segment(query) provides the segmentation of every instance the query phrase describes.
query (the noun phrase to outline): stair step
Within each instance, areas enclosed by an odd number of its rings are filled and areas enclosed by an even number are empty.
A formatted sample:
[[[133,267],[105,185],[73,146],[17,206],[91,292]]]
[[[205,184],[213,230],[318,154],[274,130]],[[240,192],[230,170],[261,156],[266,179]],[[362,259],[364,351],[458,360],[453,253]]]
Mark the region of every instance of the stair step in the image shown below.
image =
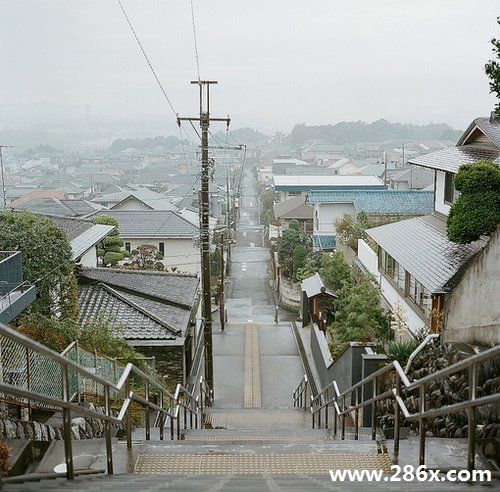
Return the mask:
[[[319,440],[330,440],[335,438],[328,430],[297,429],[292,430],[292,432],[287,432],[288,429],[281,430],[274,428],[258,432],[254,429],[241,429],[237,431],[226,429],[192,430],[183,432],[183,439],[191,441],[289,441],[306,440],[310,441]]]
[[[330,469],[382,469],[388,473],[392,464],[388,454],[368,453],[281,453],[270,454],[227,453],[213,452],[215,453],[197,454],[164,454],[140,453],[134,472],[141,474],[215,474],[220,475],[237,473],[242,474],[325,474]]]

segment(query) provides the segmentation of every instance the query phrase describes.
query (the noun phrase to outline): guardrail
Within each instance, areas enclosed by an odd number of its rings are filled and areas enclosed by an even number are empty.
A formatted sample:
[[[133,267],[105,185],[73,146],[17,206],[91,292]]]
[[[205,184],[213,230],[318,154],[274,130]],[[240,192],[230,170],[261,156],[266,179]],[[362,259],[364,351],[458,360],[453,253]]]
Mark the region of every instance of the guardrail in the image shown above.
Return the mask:
[[[333,407],[333,430],[336,435],[339,418],[341,422],[341,439],[345,439],[346,417],[354,415],[354,438],[359,439],[359,410],[371,405],[372,439],[376,438],[376,402],[388,398],[394,398],[395,402],[394,411],[394,458],[397,464],[399,457],[399,449],[401,418],[401,411],[407,420],[419,422],[419,465],[425,465],[425,440],[426,436],[425,425],[426,419],[464,410],[468,411],[468,470],[473,471],[475,462],[476,430],[476,408],[500,401],[500,393],[477,397],[477,365],[487,360],[500,357],[500,344],[481,353],[470,357],[413,382],[410,381],[398,361],[393,362],[370,375],[341,393],[335,380],[329,384],[315,397],[311,397],[310,406],[312,415],[313,427],[322,427],[322,415],[324,419],[323,427],[328,428],[329,414],[329,408]],[[467,369],[469,373],[469,395],[467,400],[431,409],[426,409],[426,385],[434,381]],[[409,412],[401,395],[402,390],[409,392],[419,390],[419,411],[414,413]],[[382,376],[394,375],[395,383],[393,387],[383,392],[379,393],[378,381]],[[372,397],[363,401],[362,396],[363,388],[369,384],[373,385]]]
[[[293,393],[293,406],[296,408],[303,408],[305,411],[307,408],[307,395],[309,383],[307,376],[308,375],[304,375],[303,378]]]
[[[9,395],[18,401],[31,402],[40,402],[51,408],[61,409],[63,413],[63,432],[65,444],[66,475],[68,479],[74,479],[74,471],[71,438],[71,411],[105,421],[105,434],[108,475],[113,473],[111,426],[125,423],[126,431],[127,447],[132,448],[132,421],[131,404],[136,401],[144,407],[146,439],[150,439],[150,412],[158,412],[160,439],[164,440],[164,430],[170,423],[170,439],[180,438],[180,429],[197,427],[199,423],[199,398],[186,390],[182,385],[177,385],[174,395],[149,375],[130,363],[120,367],[122,374],[117,374],[118,379],[90,371],[76,362],[13,330],[0,323],[0,394]],[[35,360],[37,367],[50,368],[50,373],[45,368],[45,378],[38,379],[46,382],[34,388],[26,378],[6,378],[4,352],[6,346],[27,358],[32,365]],[[96,389],[96,394],[103,399],[104,414],[79,405],[78,401],[74,401],[79,392],[74,390],[74,381],[90,381]],[[111,409],[111,395],[122,402],[117,416],[113,416]],[[132,386],[141,388],[143,395],[133,390]]]

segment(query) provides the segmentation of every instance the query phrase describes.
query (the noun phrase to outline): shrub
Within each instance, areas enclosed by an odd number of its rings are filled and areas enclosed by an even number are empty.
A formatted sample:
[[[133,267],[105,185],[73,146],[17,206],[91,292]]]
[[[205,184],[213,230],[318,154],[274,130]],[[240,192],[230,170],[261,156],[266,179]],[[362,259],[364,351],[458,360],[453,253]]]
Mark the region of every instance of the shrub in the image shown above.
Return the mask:
[[[0,476],[3,476],[7,475],[10,470],[10,468],[8,462],[10,454],[10,449],[8,445],[4,441],[0,441]]]
[[[417,348],[419,344],[417,340],[405,340],[401,341],[391,341],[387,347],[386,354],[390,361],[394,361],[396,360],[404,367],[407,363],[409,358],[413,351]]]

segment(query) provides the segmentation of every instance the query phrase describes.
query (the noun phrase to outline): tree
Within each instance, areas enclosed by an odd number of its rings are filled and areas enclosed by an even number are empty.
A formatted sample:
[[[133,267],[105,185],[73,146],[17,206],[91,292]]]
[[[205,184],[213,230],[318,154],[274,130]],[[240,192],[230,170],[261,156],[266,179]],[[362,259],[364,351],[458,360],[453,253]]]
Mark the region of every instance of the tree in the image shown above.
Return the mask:
[[[155,246],[147,244],[141,244],[137,249],[132,251],[130,255],[130,263],[135,266],[139,269],[144,270],[150,270],[154,269],[159,270],[163,270],[165,265],[159,260],[163,260],[163,255],[157,251],[157,249]]]
[[[335,222],[335,227],[337,240],[342,244],[347,245],[357,251],[358,245],[358,239],[366,239],[365,229],[369,228],[371,225],[367,215],[365,212],[360,212],[355,219],[352,215],[346,214],[340,219]]]
[[[496,57],[485,64],[485,72],[490,80],[489,84],[490,88],[490,93],[496,94],[497,100],[494,111],[497,117],[500,117],[500,39],[492,38],[491,43],[493,46],[492,50]],[[498,17],[497,22],[500,26],[500,17]]]
[[[447,219],[447,236],[452,241],[464,244],[477,240],[483,235],[491,235],[500,223],[500,167],[489,161],[480,161],[476,163],[462,165],[455,177],[454,186],[461,194],[453,204]]]
[[[0,250],[7,251],[22,251],[23,275],[24,280],[36,284],[37,299],[29,308],[29,312],[36,312],[51,316],[57,315],[63,317],[76,318],[78,313],[76,291],[76,279],[74,273],[74,264],[71,259],[72,253],[70,242],[62,229],[46,217],[40,217],[28,212],[10,212],[0,212]]]
[[[116,266],[118,262],[124,259],[128,254],[128,252],[122,249],[124,242],[119,236],[118,228],[119,224],[115,218],[102,215],[94,218],[94,223],[115,226],[115,229],[99,243],[97,251],[103,265],[104,266]]]
[[[304,265],[307,254],[307,251],[303,244],[299,244],[293,249],[292,258],[292,277],[295,282],[298,280],[297,276],[299,269],[303,267]]]
[[[328,285],[331,288],[336,292],[341,290],[345,285],[351,282],[351,270],[342,253],[338,251],[332,254],[326,253],[322,253],[321,260],[320,274],[323,279]]]
[[[380,299],[378,290],[373,284],[371,280],[368,276],[362,276],[357,283],[346,283],[339,293],[339,297],[337,301],[337,310],[333,327],[335,331],[335,337],[340,346],[350,341],[372,341],[387,340],[393,337],[390,328],[390,318],[384,311],[380,305]]]
[[[304,239],[296,229],[288,229],[283,232],[279,245],[278,254],[279,262],[281,266],[283,275],[288,279],[292,279],[293,271],[293,252],[296,246],[300,244],[304,245]]]

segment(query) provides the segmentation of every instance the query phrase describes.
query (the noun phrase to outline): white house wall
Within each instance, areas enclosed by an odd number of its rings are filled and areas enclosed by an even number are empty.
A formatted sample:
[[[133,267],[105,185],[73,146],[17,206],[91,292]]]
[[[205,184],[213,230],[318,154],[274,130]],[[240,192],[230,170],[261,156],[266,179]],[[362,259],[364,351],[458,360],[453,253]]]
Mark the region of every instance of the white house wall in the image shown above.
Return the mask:
[[[410,331],[415,334],[425,326],[425,321],[418,315],[416,310],[409,304],[406,301],[387,279],[382,275],[380,275],[380,291],[391,307],[392,312],[396,308],[398,301],[402,308],[407,319],[407,324]]]
[[[360,239],[358,241],[358,257],[359,261],[363,264],[367,271],[373,275],[377,280],[380,284],[380,274],[378,270],[378,256],[368,244],[364,240]]]
[[[436,178],[435,201],[435,210],[441,214],[448,215],[451,207],[445,203],[444,199],[445,179],[445,172],[441,171],[436,171]]]
[[[128,238],[122,235],[121,237],[125,243],[130,243],[130,250],[133,250],[144,244],[152,245],[159,249],[159,243],[163,242],[165,246],[165,256],[162,262],[167,267],[177,267],[178,272],[200,274],[200,253],[198,249],[194,247],[193,239],[187,238],[156,238],[153,240],[150,238]]]
[[[78,264],[84,267],[91,267],[95,268],[98,266],[97,253],[96,247],[92,247],[92,248],[88,250],[85,254],[80,257],[81,258],[79,263]]]
[[[334,233],[335,231],[334,222],[339,219],[342,219],[346,213],[355,217],[357,215],[354,207],[352,203],[339,203],[331,204],[325,203],[327,204],[315,204],[315,210],[314,231],[321,233]],[[316,216],[316,211],[318,211],[319,221],[319,227],[317,227]]]

